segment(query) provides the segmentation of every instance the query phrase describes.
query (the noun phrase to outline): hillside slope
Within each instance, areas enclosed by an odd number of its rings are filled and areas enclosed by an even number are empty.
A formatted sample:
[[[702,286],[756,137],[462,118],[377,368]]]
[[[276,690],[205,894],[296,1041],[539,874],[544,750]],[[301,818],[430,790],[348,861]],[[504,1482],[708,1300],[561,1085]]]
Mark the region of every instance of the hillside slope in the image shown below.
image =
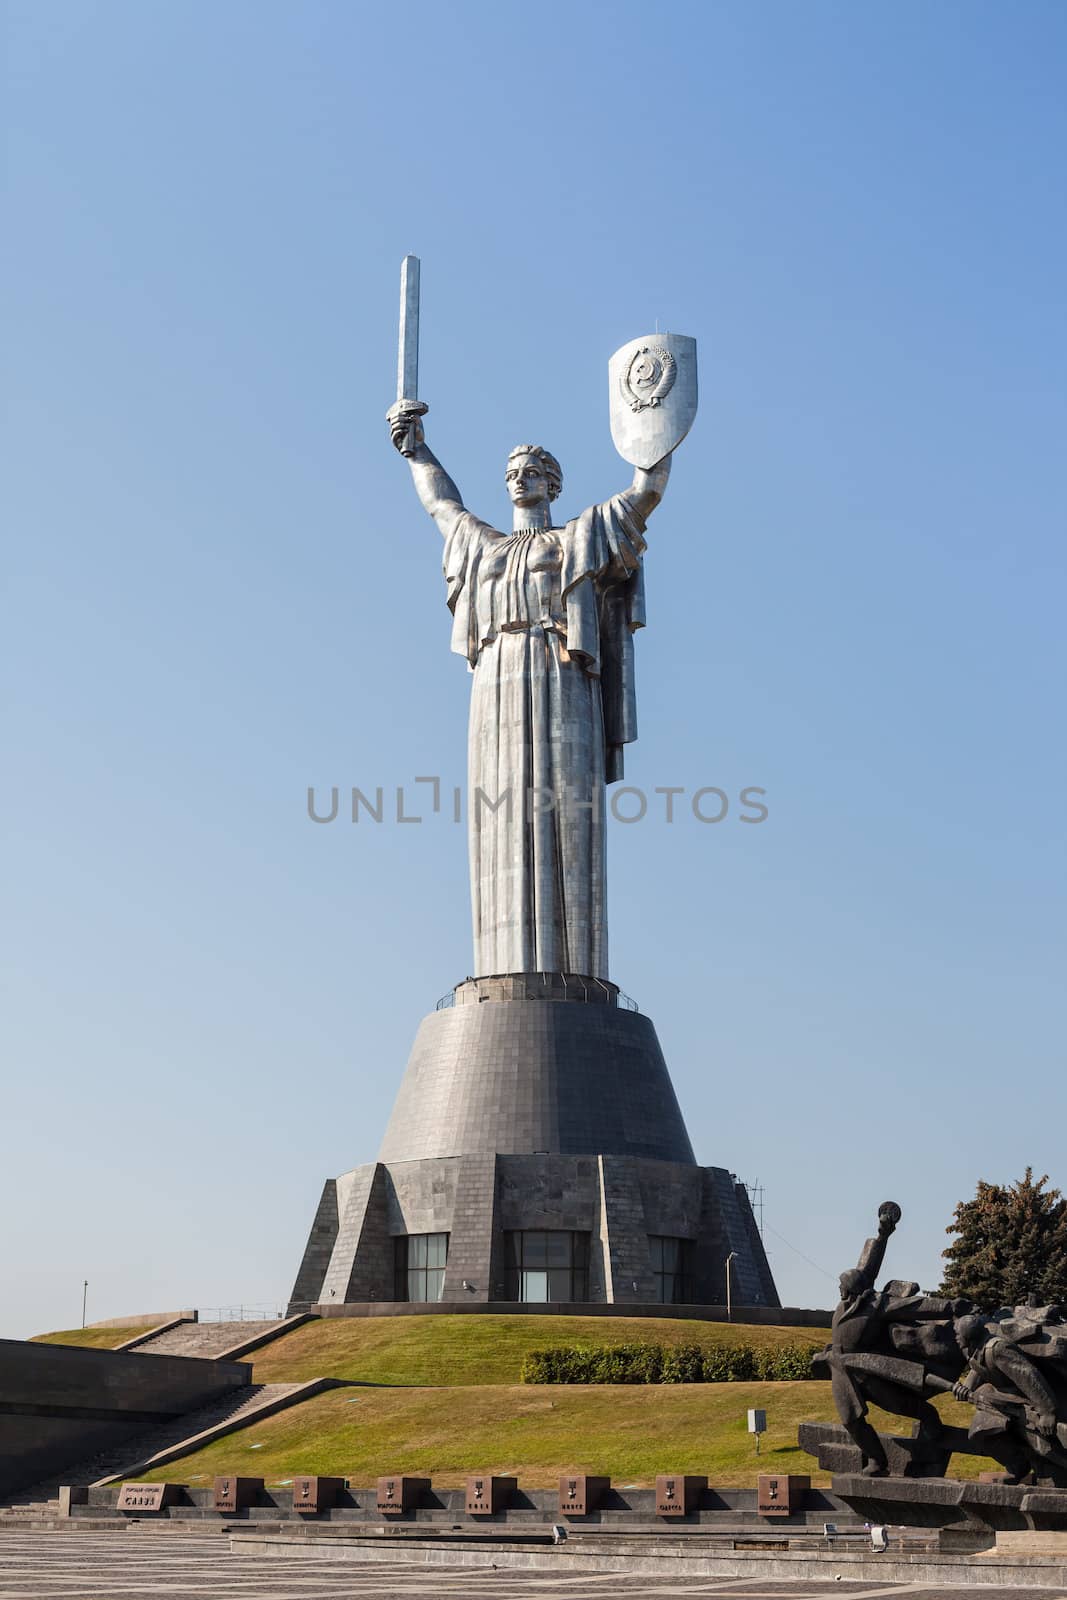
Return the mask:
[[[458,1487],[468,1472],[515,1474],[525,1488],[552,1488],[564,1472],[583,1471],[609,1474],[617,1485],[649,1486],[664,1471],[707,1473],[713,1485],[754,1486],[759,1471],[810,1473],[814,1485],[827,1485],[830,1479],[796,1443],[796,1426],[803,1420],[833,1420],[834,1410],[828,1383],[639,1386],[538,1387],[487,1385],[463,1388],[335,1390],[160,1469],[153,1477],[204,1486],[217,1474],[261,1475],[270,1483],[283,1483],[302,1472],[345,1476],[355,1485],[369,1485],[386,1472],[429,1475],[438,1487]],[[745,1424],[748,1407],[765,1407],[769,1425],[758,1456]],[[990,1463],[957,1456],[952,1471],[972,1478]],[[944,1414],[962,1421],[969,1408],[949,1400]],[[892,1426],[885,1414],[871,1413],[878,1426]]]
[[[329,1318],[307,1323],[252,1355],[255,1382],[286,1382],[327,1375],[357,1382],[404,1386],[479,1386],[517,1383],[526,1351],[556,1345],[612,1345],[635,1341],[667,1345],[696,1344],[703,1346],[744,1343],[757,1347],[799,1344],[818,1348],[828,1341],[829,1330],[769,1327],[675,1319],[508,1315],[431,1315],[406,1317]]]

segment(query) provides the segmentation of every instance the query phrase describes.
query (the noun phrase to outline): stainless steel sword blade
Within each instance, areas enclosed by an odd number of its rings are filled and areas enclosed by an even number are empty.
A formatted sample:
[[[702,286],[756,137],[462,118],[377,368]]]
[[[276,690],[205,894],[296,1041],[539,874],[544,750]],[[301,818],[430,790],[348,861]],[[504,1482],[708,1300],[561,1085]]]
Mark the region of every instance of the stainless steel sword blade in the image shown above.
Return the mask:
[[[399,339],[397,389],[397,401],[416,401],[418,394],[418,354],[420,298],[420,262],[417,256],[409,254],[404,259],[401,266]]]

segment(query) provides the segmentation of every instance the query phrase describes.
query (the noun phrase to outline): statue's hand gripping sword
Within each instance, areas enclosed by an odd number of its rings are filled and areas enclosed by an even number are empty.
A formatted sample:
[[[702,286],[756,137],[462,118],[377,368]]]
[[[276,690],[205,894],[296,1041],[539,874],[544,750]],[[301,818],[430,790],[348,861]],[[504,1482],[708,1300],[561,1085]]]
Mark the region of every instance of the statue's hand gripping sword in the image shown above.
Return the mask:
[[[397,399],[386,415],[390,422],[402,416],[411,417],[406,440],[400,447],[400,454],[410,458],[417,446],[417,418],[428,411],[428,406],[417,399],[418,383],[418,352],[420,297],[420,262],[418,257],[408,254],[401,264],[399,339],[397,385]]]

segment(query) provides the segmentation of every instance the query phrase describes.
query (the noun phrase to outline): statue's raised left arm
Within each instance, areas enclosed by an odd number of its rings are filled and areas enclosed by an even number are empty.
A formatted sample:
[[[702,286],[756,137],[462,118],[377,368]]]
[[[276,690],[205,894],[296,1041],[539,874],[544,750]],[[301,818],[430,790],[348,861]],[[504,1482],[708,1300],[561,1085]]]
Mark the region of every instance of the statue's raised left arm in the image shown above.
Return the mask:
[[[671,468],[672,455],[669,454],[647,471],[636,467],[632,484],[626,492],[629,499],[640,516],[645,520],[659,504],[665,491]]]

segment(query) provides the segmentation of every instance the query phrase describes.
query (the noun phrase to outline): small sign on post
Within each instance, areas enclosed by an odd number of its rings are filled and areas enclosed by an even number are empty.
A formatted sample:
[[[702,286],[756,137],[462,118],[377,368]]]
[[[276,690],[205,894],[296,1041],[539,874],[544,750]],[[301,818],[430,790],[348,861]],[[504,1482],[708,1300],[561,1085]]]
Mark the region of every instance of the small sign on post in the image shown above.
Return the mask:
[[[766,1413],[765,1409],[754,1408],[747,1411],[748,1422],[748,1432],[755,1436],[757,1456],[760,1452],[760,1436],[767,1431]]]

